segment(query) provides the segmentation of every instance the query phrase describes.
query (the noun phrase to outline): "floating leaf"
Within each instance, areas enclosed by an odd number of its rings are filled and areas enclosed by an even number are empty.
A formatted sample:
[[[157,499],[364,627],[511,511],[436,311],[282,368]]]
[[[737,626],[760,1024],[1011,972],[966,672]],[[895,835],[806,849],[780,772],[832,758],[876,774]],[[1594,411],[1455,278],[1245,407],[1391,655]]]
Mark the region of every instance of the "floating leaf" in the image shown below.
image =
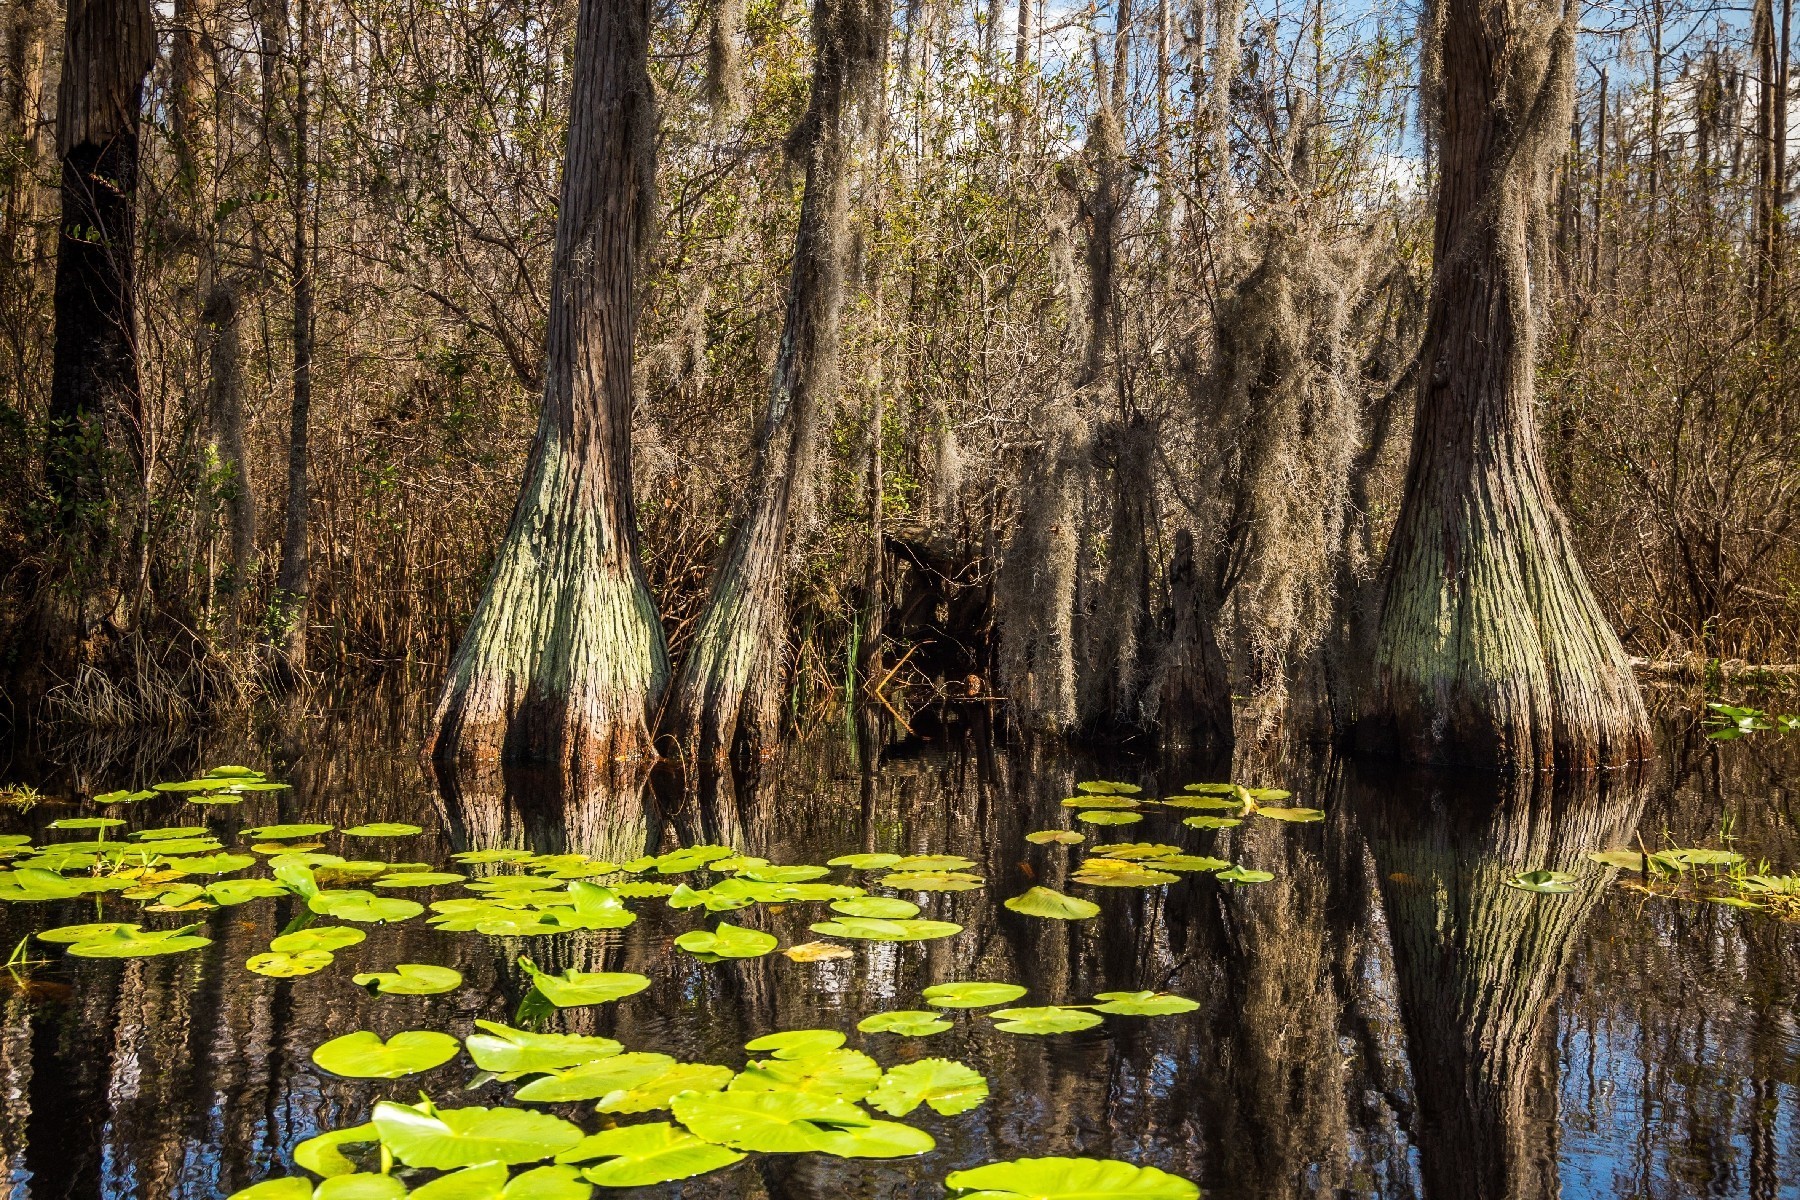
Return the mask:
[[[1564,893],[1572,891],[1575,877],[1568,873],[1546,869],[1539,869],[1520,873],[1504,881],[1507,887],[1534,893]]]
[[[605,1003],[641,992],[649,986],[649,978],[639,974],[626,972],[587,972],[569,968],[559,976],[540,971],[530,958],[520,957],[519,964],[531,978],[535,989],[557,1008],[575,1007]]]
[[[929,940],[951,936],[962,931],[963,926],[950,922],[917,919],[897,920],[845,917],[840,919],[815,923],[809,927],[814,933],[845,938],[889,942],[905,942]]]
[[[199,925],[192,925],[169,931],[146,931],[135,925],[122,925],[106,934],[70,944],[66,953],[77,957],[92,958],[129,958],[154,956],[197,949],[211,944],[211,939],[190,933]]]
[[[1047,1156],[996,1163],[950,1173],[944,1180],[952,1195],[982,1200],[1195,1200],[1201,1194],[1198,1187],[1184,1179],[1152,1167],[1141,1167],[1119,1161]]]
[[[605,1114],[632,1114],[667,1109],[675,1096],[688,1092],[706,1092],[723,1090],[731,1081],[735,1073],[730,1068],[711,1064],[676,1063],[658,1076],[629,1088],[602,1095],[595,1107],[597,1112]]]
[[[932,985],[924,989],[922,995],[924,1000],[935,1007],[963,1009],[985,1007],[1008,1003],[1025,995],[1027,990],[1024,986],[1008,983],[980,981],[959,981]]]
[[[356,889],[334,889],[320,891],[308,899],[308,906],[313,912],[346,920],[364,923],[397,922],[415,917],[424,911],[423,906],[414,901],[392,897],[381,897],[367,891]]]
[[[1096,1000],[1103,1002],[1093,1005],[1094,1009],[1100,1012],[1118,1015],[1145,1016],[1169,1015],[1193,1011],[1199,1008],[1198,1002],[1170,993],[1149,991],[1127,992],[1097,993]]]
[[[1586,858],[1598,864],[1629,870],[1641,870],[1645,856],[1642,851],[1630,849],[1617,849],[1615,850],[1589,852]]]
[[[452,991],[462,984],[463,978],[460,972],[451,968],[428,964],[400,963],[390,972],[357,973],[352,980],[359,986],[373,986],[379,993],[395,995],[431,995]]]
[[[896,854],[878,853],[855,853],[841,856],[828,860],[827,865],[835,867],[843,867],[855,870],[874,870],[891,868],[902,860],[902,856]]]
[[[250,856],[221,853],[199,856],[177,857],[165,857],[159,861],[165,868],[191,874],[219,875],[232,873],[253,866],[256,860]],[[155,846],[159,853],[167,854],[174,853],[170,848],[175,843],[166,843]]]
[[[1025,840],[1034,844],[1079,844],[1085,841],[1085,835],[1077,831],[1056,829],[1026,833]]]
[[[1711,866],[1715,867],[1730,866],[1743,862],[1743,855],[1737,852],[1717,849],[1686,848],[1661,851],[1654,856],[1661,861],[1670,861],[1691,866]]]
[[[1242,824],[1242,820],[1238,818],[1200,815],[1183,819],[1182,824],[1191,828],[1204,829],[1218,829],[1235,827]]]
[[[464,881],[467,877],[459,873],[427,871],[423,872],[403,872],[387,875],[375,881],[373,885],[378,888],[409,888],[438,886],[452,884]]]
[[[772,1033],[760,1036],[745,1044],[745,1049],[754,1052],[768,1052],[781,1059],[798,1059],[842,1047],[847,1039],[842,1031],[827,1029],[800,1029]]]
[[[342,831],[345,836],[380,838],[391,838],[413,836],[423,832],[421,827],[406,823],[378,822],[359,825],[347,828]],[[269,836],[265,833],[258,836]]]
[[[1291,823],[1306,823],[1323,821],[1325,815],[1322,810],[1302,807],[1289,807],[1259,806],[1257,812],[1259,816]]]
[[[897,890],[958,892],[977,889],[985,883],[984,877],[967,873],[944,871],[937,872],[918,871],[914,872],[893,872],[881,878],[880,883]]]
[[[40,931],[35,935],[37,939],[46,943],[67,945],[111,935],[117,931],[138,929],[136,925],[114,922],[101,922],[64,926]]]
[[[377,1034],[365,1030],[347,1034],[323,1043],[312,1054],[313,1063],[331,1074],[355,1078],[392,1079],[433,1069],[454,1059],[460,1048],[456,1039],[446,1034],[428,1030],[403,1031],[384,1042]]]
[[[1127,810],[1139,808],[1142,802],[1128,797],[1102,794],[1095,795],[1083,795],[1067,798],[1061,801],[1062,807],[1077,808],[1087,811],[1116,810]]]
[[[355,1173],[357,1166],[343,1155],[339,1148],[346,1145],[377,1143],[379,1136],[371,1122],[358,1125],[329,1131],[303,1141],[295,1147],[293,1154],[296,1165],[326,1178]]]
[[[332,964],[334,956],[330,951],[313,949],[290,953],[272,951],[253,956],[246,961],[246,968],[254,973],[274,978],[295,978],[312,974]]]
[[[262,1181],[233,1193],[227,1200],[313,1200],[314,1188],[310,1181],[300,1176]]]
[[[714,930],[694,930],[677,936],[673,942],[678,948],[700,956],[711,956],[715,958],[752,958],[767,954],[777,946],[777,940],[773,935],[721,921]]]
[[[835,943],[816,941],[811,941],[792,946],[781,952],[796,962],[810,962],[853,957],[854,952],[848,948]]]
[[[379,1173],[355,1173],[324,1180],[314,1194],[314,1200],[405,1200],[408,1194],[407,1186],[399,1178]]]
[[[801,883],[820,878],[830,873],[830,868],[814,865],[772,865],[759,867],[749,867],[738,873],[740,878],[765,883]]]
[[[469,1035],[465,1044],[477,1068],[503,1076],[512,1076],[558,1070],[618,1055],[624,1049],[618,1041],[602,1037],[534,1032],[517,1029],[492,1021],[476,1020],[475,1024],[486,1032]]]
[[[344,926],[314,926],[275,937],[270,944],[270,949],[278,952],[295,953],[312,950],[335,950],[358,944],[365,940],[366,934],[362,930]]]
[[[802,1056],[784,1057],[753,1061],[729,1083],[729,1090],[740,1092],[800,1092],[835,1096],[850,1101],[860,1100],[877,1084],[882,1072],[876,1061],[859,1051],[839,1048]]]
[[[936,855],[913,855],[904,857],[892,865],[895,870],[903,872],[951,872],[967,870],[976,866],[975,861],[962,856],[938,854]]]
[[[676,1063],[671,1056],[657,1053],[631,1052],[608,1057],[542,1076],[521,1087],[515,1095],[522,1101],[550,1103],[593,1100],[632,1088],[662,1075]]]
[[[1113,781],[1090,781],[1077,783],[1076,788],[1079,792],[1094,794],[1134,795],[1141,793],[1142,788],[1135,784]]]
[[[1177,881],[1179,876],[1144,865],[1106,858],[1093,858],[1085,861],[1073,877],[1074,881],[1094,886],[1135,887],[1157,886]]]
[[[1070,920],[1090,918],[1098,914],[1099,906],[1087,900],[1076,898],[1042,886],[1034,886],[1021,895],[1004,900],[1004,906],[1008,909],[1029,916]]]
[[[920,1037],[947,1031],[954,1026],[937,1012],[904,1010],[873,1014],[860,1020],[857,1025],[858,1030],[865,1033],[893,1033],[901,1036]]]
[[[279,841],[311,837],[332,831],[335,827],[329,824],[285,824],[259,827],[243,830],[243,837],[266,841]]]
[[[213,903],[223,906],[237,905],[257,899],[271,898],[289,894],[287,889],[274,879],[224,879],[209,885],[205,890],[206,897]]]
[[[710,863],[732,857],[734,853],[730,848],[721,846],[699,846],[677,850],[658,856],[655,860],[655,869],[660,874],[676,874],[695,870]]]
[[[581,1129],[553,1115],[520,1109],[472,1107],[443,1110],[427,1105],[417,1107],[383,1101],[376,1105],[372,1118],[384,1145],[406,1166],[451,1169],[493,1162],[516,1164],[539,1161],[570,1149],[583,1139]]]
[[[1227,870],[1217,872],[1216,878],[1239,884],[1256,884],[1270,882],[1274,877],[1272,873],[1265,871],[1245,868],[1240,866],[1234,866]]]
[[[742,1150],[775,1153],[820,1152],[848,1157],[897,1157],[926,1152],[935,1144],[927,1134],[903,1125],[875,1121],[854,1105],[834,1097],[792,1092],[759,1092],[729,1091],[714,1093],[689,1093],[675,1097],[671,1106],[678,1121],[703,1140]]]
[[[509,848],[496,848],[460,852],[450,855],[456,861],[471,864],[490,864],[506,862],[514,862],[532,858],[533,854],[529,850]]]
[[[1043,1006],[1000,1010],[990,1014],[996,1023],[996,1028],[1004,1032],[1040,1035],[1080,1031],[1101,1024],[1103,1019],[1097,1014],[1082,1008],[1070,1006]]]
[[[48,828],[62,830],[103,830],[127,824],[123,819],[108,817],[77,817],[59,819],[49,823]]]
[[[1161,802],[1164,806],[1186,809],[1198,809],[1216,811],[1236,811],[1242,808],[1241,802],[1228,796],[1203,796],[1179,796],[1167,798]]]
[[[667,1122],[659,1122],[612,1129],[585,1137],[573,1147],[557,1155],[558,1162],[586,1162],[598,1159],[608,1160],[586,1170],[583,1176],[595,1183],[610,1187],[639,1187],[698,1176],[743,1160],[745,1154],[704,1140]]]
[[[919,905],[896,897],[863,896],[834,901],[830,906],[833,911],[853,917],[900,919],[916,917],[920,911]]]
[[[985,1077],[960,1062],[941,1058],[927,1058],[889,1069],[866,1100],[870,1107],[893,1116],[905,1116],[923,1103],[941,1115],[951,1116],[969,1111],[981,1105],[989,1097],[989,1085]]]
[[[1120,826],[1139,822],[1144,818],[1139,813],[1087,809],[1076,814],[1076,820],[1095,825]]]

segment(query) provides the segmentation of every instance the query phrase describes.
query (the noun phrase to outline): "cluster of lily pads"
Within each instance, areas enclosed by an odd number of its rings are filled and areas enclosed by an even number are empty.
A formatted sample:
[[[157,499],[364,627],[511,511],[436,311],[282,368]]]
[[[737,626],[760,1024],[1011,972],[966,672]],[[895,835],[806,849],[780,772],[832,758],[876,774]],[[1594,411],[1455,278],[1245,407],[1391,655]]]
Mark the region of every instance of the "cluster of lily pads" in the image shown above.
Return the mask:
[[[1695,900],[1769,913],[1785,921],[1800,921],[1800,874],[1773,874],[1767,861],[1752,865],[1743,853],[1727,849],[1671,847],[1656,851],[1641,847],[1592,853],[1587,857],[1601,864],[1640,873],[1640,879],[1625,886],[1657,897]]]
[[[1800,714],[1771,713],[1754,707],[1730,705],[1718,702],[1708,702],[1708,737],[1713,740],[1733,740],[1751,733],[1765,731],[1800,732]]]

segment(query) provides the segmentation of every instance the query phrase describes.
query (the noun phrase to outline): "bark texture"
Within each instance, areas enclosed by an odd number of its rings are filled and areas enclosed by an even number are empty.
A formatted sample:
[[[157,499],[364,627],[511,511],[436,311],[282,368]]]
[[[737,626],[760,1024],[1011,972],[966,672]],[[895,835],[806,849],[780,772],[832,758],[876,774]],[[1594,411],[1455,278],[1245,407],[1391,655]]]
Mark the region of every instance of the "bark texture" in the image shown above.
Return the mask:
[[[655,104],[647,72],[648,4],[584,0],[579,13],[570,126],[556,239],[543,404],[520,498],[495,568],[456,656],[438,706],[431,752],[440,766],[500,759],[550,761],[579,772],[639,757],[649,752],[648,715],[668,679],[665,642],[637,553],[630,469],[635,261],[639,228],[649,202],[642,163],[649,151]]]
[[[152,16],[146,0],[75,0],[68,9],[58,100],[58,149],[62,172],[46,478],[58,515],[59,545],[53,555],[67,573],[81,611],[77,627],[114,615],[125,589],[126,555],[139,488],[132,482],[142,462],[142,418],[135,331],[135,231],[142,90],[155,50]]]
[[[1551,0],[1506,7],[1477,0],[1450,0],[1443,26],[1434,294],[1430,304],[1413,441],[1401,512],[1387,553],[1375,692],[1362,733],[1370,747],[1416,760],[1516,769],[1587,768],[1639,758],[1648,750],[1648,719],[1624,653],[1589,587],[1547,482],[1533,419],[1534,364],[1530,226],[1568,125],[1572,98],[1576,8]]]
[[[806,173],[781,341],[775,362],[746,505],[736,522],[714,577],[690,654],[684,662],[662,728],[680,744],[689,794],[717,779],[736,748],[753,761],[777,735],[787,610],[785,588],[790,542],[811,511],[813,475],[835,385],[844,276],[851,243],[847,228],[849,191],[862,107],[876,81],[889,14],[881,0],[818,0],[813,11],[815,62],[808,109],[795,141],[804,155]]]

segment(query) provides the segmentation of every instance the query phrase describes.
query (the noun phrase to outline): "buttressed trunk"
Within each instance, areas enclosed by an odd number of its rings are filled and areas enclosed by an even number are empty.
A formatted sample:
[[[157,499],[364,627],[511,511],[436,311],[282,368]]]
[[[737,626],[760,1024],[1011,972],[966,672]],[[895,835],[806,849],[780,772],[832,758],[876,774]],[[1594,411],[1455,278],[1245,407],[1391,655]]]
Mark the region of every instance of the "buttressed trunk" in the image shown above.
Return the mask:
[[[440,766],[506,760],[547,761],[580,772],[649,753],[648,715],[669,677],[664,638],[637,554],[629,473],[637,227],[649,202],[642,159],[649,153],[655,105],[647,72],[648,0],[582,0],[578,18],[575,73],[553,268],[544,397],[520,497],[494,570],[455,658],[437,710],[431,753]]]
[[[850,240],[846,227],[859,110],[875,80],[889,15],[884,0],[816,0],[813,13],[815,62],[808,110],[796,140],[805,157],[806,173],[783,329],[757,444],[747,506],[739,516],[713,580],[706,607],[665,717],[663,730],[680,742],[689,792],[718,778],[740,738],[750,758],[777,734],[786,617],[785,572],[793,530],[805,523],[821,435],[829,421],[830,394],[836,369],[844,274]]]
[[[1387,555],[1374,696],[1361,734],[1370,746],[1417,760],[1519,769],[1588,768],[1642,757],[1649,739],[1646,715],[1625,654],[1591,591],[1548,487],[1533,420],[1534,350],[1529,227],[1567,127],[1572,100],[1576,7],[1565,0],[1532,0],[1508,6],[1481,0],[1446,0],[1441,73],[1440,179],[1435,224],[1435,290],[1430,304],[1414,433],[1402,508]]]
[[[60,558],[73,577],[86,616],[109,617],[124,588],[124,542],[132,525],[131,500],[138,488],[123,481],[140,468],[142,451],[134,302],[135,210],[142,90],[155,50],[151,9],[146,0],[73,0],[68,7],[57,119],[62,195],[54,301],[54,346],[46,463],[47,483],[59,510]]]

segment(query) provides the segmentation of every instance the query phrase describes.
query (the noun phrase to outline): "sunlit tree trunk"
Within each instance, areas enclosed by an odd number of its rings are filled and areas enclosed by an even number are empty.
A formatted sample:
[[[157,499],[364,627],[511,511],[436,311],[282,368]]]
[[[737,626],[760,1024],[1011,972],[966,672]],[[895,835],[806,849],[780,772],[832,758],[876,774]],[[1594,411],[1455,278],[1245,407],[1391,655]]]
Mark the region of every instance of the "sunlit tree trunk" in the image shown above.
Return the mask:
[[[578,18],[570,125],[556,238],[543,403],[520,497],[494,570],[454,660],[438,706],[431,752],[441,765],[506,759],[551,761],[582,770],[649,754],[648,716],[669,676],[663,635],[637,553],[630,467],[630,434],[637,237],[649,198],[646,174],[654,103],[647,74],[648,4],[584,0]]]
[[[1364,730],[1372,746],[1417,760],[1515,768],[1585,768],[1642,757],[1648,746],[1648,720],[1626,656],[1586,580],[1547,484],[1533,415],[1535,347],[1529,228],[1568,123],[1572,98],[1576,7],[1546,0],[1504,10],[1470,0],[1451,0],[1444,30],[1435,290],[1430,305],[1411,455],[1400,515],[1387,552],[1375,691]]]
[[[314,255],[310,240],[313,206],[310,159],[312,0],[298,0],[293,39],[292,129],[289,170],[289,202],[292,231],[290,272],[291,300],[291,385],[286,498],[274,607],[276,645],[290,673],[305,669],[311,575],[309,547],[311,498],[310,443],[314,333]]]
[[[54,343],[45,470],[56,513],[52,559],[65,574],[66,602],[54,606],[76,620],[52,622],[57,637],[80,637],[94,622],[118,616],[126,592],[130,537],[142,488],[143,428],[135,327],[135,239],[142,88],[155,51],[150,5],[143,0],[73,0],[67,12],[57,117],[61,195],[54,305]],[[58,647],[46,647],[52,659],[59,657]]]
[[[746,756],[754,759],[773,739],[778,727],[787,608],[785,588],[792,533],[810,510],[821,438],[829,421],[837,363],[844,274],[849,247],[847,208],[860,110],[873,85],[889,18],[884,0],[817,0],[812,17],[816,53],[809,105],[801,131],[806,173],[781,341],[775,361],[746,500],[713,577],[706,607],[665,716],[664,729],[679,742],[690,793],[720,773],[741,738]]]

